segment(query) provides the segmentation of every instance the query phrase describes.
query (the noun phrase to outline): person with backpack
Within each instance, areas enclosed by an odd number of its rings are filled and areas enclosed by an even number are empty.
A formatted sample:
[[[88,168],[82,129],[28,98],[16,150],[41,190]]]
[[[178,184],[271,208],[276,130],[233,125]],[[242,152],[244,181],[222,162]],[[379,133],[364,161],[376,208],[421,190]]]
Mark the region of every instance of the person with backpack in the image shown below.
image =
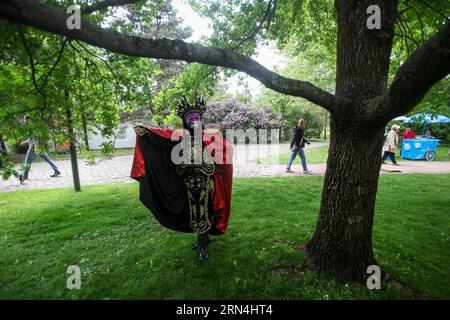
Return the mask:
[[[304,151],[305,144],[311,144],[308,140],[304,138],[304,133],[305,121],[302,119],[300,119],[297,126],[294,129],[294,136],[290,144],[291,155],[287,165],[286,172],[292,173],[291,166],[297,155],[297,153],[300,159],[303,169],[303,174],[308,174],[313,172],[307,169],[306,159]]]

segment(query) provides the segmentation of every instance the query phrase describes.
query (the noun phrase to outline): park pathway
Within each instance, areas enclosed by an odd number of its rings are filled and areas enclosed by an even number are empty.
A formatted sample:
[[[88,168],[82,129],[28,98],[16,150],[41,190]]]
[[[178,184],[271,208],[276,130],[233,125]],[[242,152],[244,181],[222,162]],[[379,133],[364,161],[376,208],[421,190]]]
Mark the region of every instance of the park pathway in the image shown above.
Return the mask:
[[[286,173],[284,164],[276,164],[262,165],[256,164],[256,159],[283,154],[288,150],[288,144],[280,144],[276,146],[266,145],[239,145],[235,147],[234,166],[234,177],[254,177],[303,176],[298,158],[293,166],[294,173]],[[12,178],[7,181],[0,181],[0,192],[6,192],[22,190],[55,188],[58,187],[73,187],[70,160],[62,160],[60,161],[55,161],[63,174],[56,178],[50,178],[52,171],[46,162],[39,162],[33,163],[28,180],[22,186],[17,179]],[[117,156],[110,160],[105,160],[93,166],[86,165],[83,159],[79,159],[79,166],[81,186],[114,183],[125,183],[135,181],[129,177],[133,156]],[[397,174],[388,171],[392,169],[396,169],[401,170],[401,173],[416,173],[431,174],[450,173],[450,162],[432,162],[419,161],[415,162],[402,162],[398,168],[391,165],[384,165],[380,173]],[[307,166],[312,172],[311,176],[319,176],[324,175],[326,168],[326,164],[311,164]],[[314,142],[308,148],[313,148],[327,145],[323,142]]]

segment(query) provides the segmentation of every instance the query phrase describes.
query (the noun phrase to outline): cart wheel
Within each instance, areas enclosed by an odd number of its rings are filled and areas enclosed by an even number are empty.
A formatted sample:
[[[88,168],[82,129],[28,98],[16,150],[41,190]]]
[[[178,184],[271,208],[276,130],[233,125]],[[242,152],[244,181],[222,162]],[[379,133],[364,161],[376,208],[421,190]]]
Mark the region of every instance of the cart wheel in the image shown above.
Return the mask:
[[[433,151],[428,151],[425,153],[425,157],[426,161],[434,161],[436,157],[436,153]]]

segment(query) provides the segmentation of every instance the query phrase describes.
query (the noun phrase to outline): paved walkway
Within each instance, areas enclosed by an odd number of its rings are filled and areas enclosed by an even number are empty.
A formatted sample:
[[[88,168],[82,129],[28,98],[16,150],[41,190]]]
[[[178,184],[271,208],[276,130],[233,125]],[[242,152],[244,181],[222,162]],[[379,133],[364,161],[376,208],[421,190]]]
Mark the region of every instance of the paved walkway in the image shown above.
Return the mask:
[[[380,172],[383,174],[414,174],[412,173],[421,174],[450,174],[450,162],[434,162],[418,161],[416,162],[401,162],[399,166],[388,165],[383,165]],[[285,173],[285,165],[255,165],[251,166],[247,165],[241,166],[235,166],[235,176],[242,177],[262,177],[285,176],[302,176],[304,175],[300,165],[299,163],[292,167],[293,173]],[[326,164],[308,164],[308,169],[313,172],[308,176],[324,176],[326,169]]]
[[[294,173],[285,173],[285,164],[261,165],[255,164],[255,160],[259,157],[262,158],[286,153],[288,149],[288,144],[281,144],[276,146],[264,145],[250,145],[245,146],[241,145],[235,147],[234,177],[259,177],[292,176],[303,175],[297,158],[293,167]],[[21,186],[17,179],[12,178],[7,181],[0,181],[0,192],[34,189],[43,189],[59,187],[69,187],[73,186],[70,160],[55,161],[63,174],[56,178],[50,178],[52,171],[49,165],[44,162],[39,162],[33,163],[29,176],[31,180],[28,180]],[[110,160],[105,160],[94,166],[88,166],[83,159],[79,160],[80,181],[82,185],[89,185],[113,183],[124,183],[134,181],[129,177],[132,161],[132,156],[118,156]],[[385,169],[396,169],[401,170],[401,173],[433,173],[437,174],[442,173],[450,173],[450,162],[432,162],[419,161],[415,162],[402,162],[400,166],[396,167],[389,165],[382,166]],[[308,168],[313,171],[311,175],[316,176],[324,175],[327,164],[310,164]],[[319,142],[311,144],[310,148],[320,147],[327,143]],[[386,171],[382,169],[382,173],[395,174]]]

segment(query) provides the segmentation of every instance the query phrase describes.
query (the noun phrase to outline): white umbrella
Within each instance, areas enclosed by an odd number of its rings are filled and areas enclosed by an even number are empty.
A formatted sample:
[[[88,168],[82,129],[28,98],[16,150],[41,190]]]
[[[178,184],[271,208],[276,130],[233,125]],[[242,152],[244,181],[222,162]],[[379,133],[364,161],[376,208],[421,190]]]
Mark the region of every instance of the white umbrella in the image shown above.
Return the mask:
[[[395,118],[392,120],[397,121],[402,121],[410,118],[404,116],[400,116]]]

